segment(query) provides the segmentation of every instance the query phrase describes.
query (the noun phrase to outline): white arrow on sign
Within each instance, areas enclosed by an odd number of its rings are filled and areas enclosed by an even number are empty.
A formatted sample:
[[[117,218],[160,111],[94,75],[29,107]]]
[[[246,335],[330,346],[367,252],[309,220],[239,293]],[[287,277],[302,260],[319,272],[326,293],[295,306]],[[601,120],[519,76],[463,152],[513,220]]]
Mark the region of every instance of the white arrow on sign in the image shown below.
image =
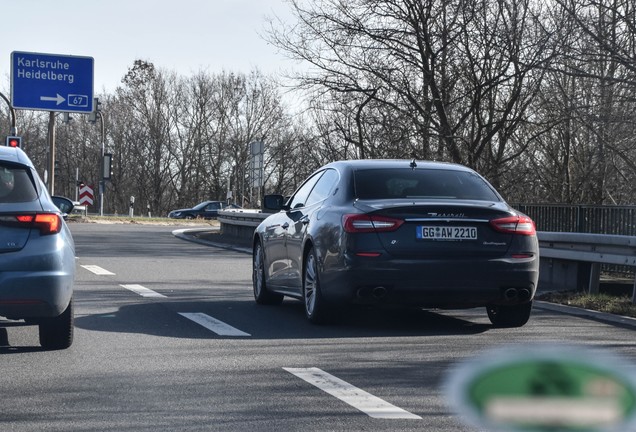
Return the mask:
[[[65,98],[58,94],[57,93],[56,97],[52,97],[42,96],[40,98],[41,101],[54,101],[58,102],[55,104],[58,105],[65,101]]]

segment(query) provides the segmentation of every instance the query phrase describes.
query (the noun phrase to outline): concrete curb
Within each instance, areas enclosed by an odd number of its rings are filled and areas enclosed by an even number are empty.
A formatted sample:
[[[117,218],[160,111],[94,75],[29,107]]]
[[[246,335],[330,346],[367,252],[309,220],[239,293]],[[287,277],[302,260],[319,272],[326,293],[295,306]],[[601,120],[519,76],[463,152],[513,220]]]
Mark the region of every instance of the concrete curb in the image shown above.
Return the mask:
[[[636,329],[636,319],[634,318],[600,312],[582,308],[542,301],[535,300],[534,305],[535,308],[572,315],[618,325],[630,327]]]
[[[209,246],[214,247],[250,254],[252,253],[252,250],[249,248],[238,246],[231,244],[215,242],[210,241],[194,237],[193,234],[204,231],[210,231],[210,228],[202,228],[200,229],[180,229],[172,231],[172,234],[176,237],[191,242]]]

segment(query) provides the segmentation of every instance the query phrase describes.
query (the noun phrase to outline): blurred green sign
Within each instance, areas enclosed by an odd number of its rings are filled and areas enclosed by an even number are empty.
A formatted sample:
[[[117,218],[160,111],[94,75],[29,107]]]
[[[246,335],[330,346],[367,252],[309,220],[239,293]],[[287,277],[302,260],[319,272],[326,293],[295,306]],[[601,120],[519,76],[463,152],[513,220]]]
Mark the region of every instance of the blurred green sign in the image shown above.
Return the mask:
[[[595,350],[542,345],[533,347],[519,347],[493,351],[473,361],[465,362],[453,372],[448,383],[448,392],[450,400],[461,416],[470,423],[488,430],[523,431],[619,431],[634,430],[636,409],[636,382],[632,369],[618,359]]]

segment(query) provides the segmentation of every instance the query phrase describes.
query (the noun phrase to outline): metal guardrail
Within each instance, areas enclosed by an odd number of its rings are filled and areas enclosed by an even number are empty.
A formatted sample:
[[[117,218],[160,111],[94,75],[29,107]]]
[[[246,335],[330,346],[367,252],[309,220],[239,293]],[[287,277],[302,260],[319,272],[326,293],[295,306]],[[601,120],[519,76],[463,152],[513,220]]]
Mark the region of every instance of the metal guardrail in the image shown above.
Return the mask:
[[[270,214],[266,213],[262,213],[258,210],[225,210],[223,211],[219,211],[217,219],[220,223],[220,227],[221,233],[241,238],[252,238],[255,228]]]
[[[636,236],[577,233],[565,232],[538,232],[541,262],[540,277],[540,284],[556,290],[566,290],[570,289],[585,290],[591,293],[598,293],[600,284],[601,264],[609,264],[627,266],[636,268]],[[261,213],[257,210],[251,211],[228,210],[219,212],[218,220],[221,224],[221,232],[243,238],[251,238],[255,228],[270,214]],[[636,304],[636,276],[631,300]]]
[[[596,234],[545,232],[538,233],[541,257],[610,264],[636,266],[636,236],[627,236]]]
[[[636,206],[606,206],[584,205],[550,204],[527,204],[519,203],[511,206],[531,217],[535,222],[539,231],[546,232],[570,232],[636,236]]]
[[[558,288],[559,283],[571,289],[585,289],[590,293],[598,293],[600,285],[601,265],[607,264],[636,267],[636,236],[629,236],[579,233],[545,232],[538,232],[541,262],[540,280],[542,284]],[[636,304],[636,275],[632,292],[632,303]]]

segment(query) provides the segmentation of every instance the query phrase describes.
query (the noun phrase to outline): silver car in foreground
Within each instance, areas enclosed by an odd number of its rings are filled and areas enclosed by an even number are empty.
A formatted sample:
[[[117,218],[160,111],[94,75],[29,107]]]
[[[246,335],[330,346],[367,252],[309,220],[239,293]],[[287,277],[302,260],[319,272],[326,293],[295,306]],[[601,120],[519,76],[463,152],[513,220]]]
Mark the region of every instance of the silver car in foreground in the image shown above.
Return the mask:
[[[39,325],[39,338],[41,346],[46,349],[65,349],[72,345],[74,331],[73,302],[73,289],[75,270],[75,250],[72,236],[64,220],[64,216],[51,198],[28,156],[20,148],[0,147],[0,315],[11,320],[23,320],[28,324]]]

